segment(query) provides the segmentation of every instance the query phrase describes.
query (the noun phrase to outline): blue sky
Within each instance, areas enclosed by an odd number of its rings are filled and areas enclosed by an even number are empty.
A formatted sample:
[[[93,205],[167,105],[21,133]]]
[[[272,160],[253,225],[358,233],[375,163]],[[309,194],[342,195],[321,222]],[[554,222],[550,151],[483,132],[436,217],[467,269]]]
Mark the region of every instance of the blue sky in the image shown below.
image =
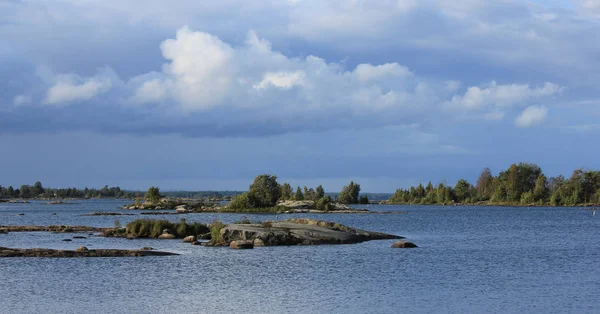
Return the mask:
[[[0,165],[0,185],[19,185],[40,180],[49,186],[99,187],[105,184],[140,190],[155,184],[166,190],[245,189],[257,173],[272,173],[295,185],[324,185],[327,191],[336,191],[351,180],[360,182],[364,191],[389,192],[428,180],[453,184],[460,178],[475,180],[484,166],[496,173],[514,162],[537,162],[548,175],[567,174],[578,167],[600,169],[599,149],[596,144],[600,129],[600,58],[600,0],[550,1],[482,0],[282,1],[178,1],[176,5],[162,1],[82,1],[0,0]]]

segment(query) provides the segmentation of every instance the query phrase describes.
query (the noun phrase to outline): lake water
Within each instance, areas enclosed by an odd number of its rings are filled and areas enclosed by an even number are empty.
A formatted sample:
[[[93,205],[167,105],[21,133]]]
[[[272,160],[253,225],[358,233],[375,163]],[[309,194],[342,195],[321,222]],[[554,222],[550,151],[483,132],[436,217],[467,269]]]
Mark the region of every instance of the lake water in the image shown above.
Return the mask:
[[[0,234],[0,246],[74,249],[82,245],[92,248],[139,248],[146,246],[182,254],[167,257],[54,259],[46,258],[0,258],[0,313],[379,313],[600,313],[600,216],[593,217],[590,211],[573,208],[557,208],[369,206],[371,210],[404,211],[408,214],[388,215],[336,214],[322,215],[313,214],[291,215],[194,214],[161,216],[80,216],[95,211],[118,211],[122,201],[76,201],[69,205],[48,205],[38,202],[26,204],[0,204],[0,225],[83,225],[111,227],[117,218],[122,225],[137,218],[162,218],[174,221],[184,218],[189,222],[198,221],[207,223],[216,219],[231,222],[247,217],[252,220],[281,219],[296,217],[307,217],[339,222],[353,227],[401,235],[420,246],[416,249],[391,249],[392,240],[374,241],[351,245],[268,247],[239,251],[226,248],[211,248],[188,245],[178,240],[140,240],[108,239],[95,236],[71,242],[60,241],[73,235],[45,233],[20,233]]]

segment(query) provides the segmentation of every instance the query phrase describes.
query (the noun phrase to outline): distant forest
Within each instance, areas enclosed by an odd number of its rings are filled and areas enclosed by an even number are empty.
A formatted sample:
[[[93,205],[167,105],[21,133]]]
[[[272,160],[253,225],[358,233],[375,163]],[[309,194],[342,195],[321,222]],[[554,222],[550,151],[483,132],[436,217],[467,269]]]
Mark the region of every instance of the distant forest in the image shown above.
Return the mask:
[[[13,188],[12,186],[4,187],[0,185],[0,198],[20,198],[24,199],[41,198],[51,199],[52,198],[132,198],[136,196],[136,192],[122,190],[118,187],[111,187],[105,186],[101,189],[90,189],[86,187],[85,189],[81,190],[74,188],[52,189],[54,188],[44,188],[41,182],[37,181],[32,185],[23,185],[19,188]]]
[[[459,180],[453,187],[441,183],[435,186],[430,182],[425,186],[420,184],[409,189],[398,189],[386,203],[390,204],[450,204],[455,203],[466,204],[477,203],[491,205],[539,205],[570,206],[584,204],[600,204],[600,171],[589,171],[581,169],[575,170],[568,179],[561,175],[549,178],[544,175],[540,167],[535,164],[525,163],[513,164],[506,170],[500,172],[498,176],[493,176],[489,168],[485,168],[480,175],[475,185],[463,179]]]

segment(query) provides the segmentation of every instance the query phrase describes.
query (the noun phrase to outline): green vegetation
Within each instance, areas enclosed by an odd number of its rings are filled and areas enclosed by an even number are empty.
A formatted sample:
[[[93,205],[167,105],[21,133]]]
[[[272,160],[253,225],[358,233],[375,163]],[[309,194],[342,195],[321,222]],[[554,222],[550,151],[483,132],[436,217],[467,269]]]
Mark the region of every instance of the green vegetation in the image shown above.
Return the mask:
[[[344,186],[342,190],[338,196],[338,202],[342,203],[343,204],[358,204],[359,202],[360,184],[355,184],[352,180],[348,186]]]
[[[232,212],[265,213],[269,212],[274,213],[286,212],[289,208],[277,205],[279,201],[314,201],[314,207],[319,210],[329,211],[333,208],[331,196],[326,195],[323,188],[320,184],[317,189],[297,186],[295,194],[289,182],[281,185],[277,182],[277,177],[273,175],[264,174],[256,177],[249,188],[249,192],[241,194],[233,198],[226,208],[221,211],[226,212]],[[348,201],[354,203],[358,203],[358,193],[360,190],[360,185],[351,182],[350,187],[345,187],[346,192],[349,196]],[[360,199],[368,203],[368,198],[364,197]]]
[[[48,188],[44,188],[41,182],[37,181],[32,186],[28,185],[23,185],[19,188],[7,187],[0,186],[0,198],[20,198],[24,199],[41,198],[47,199],[54,198],[130,198],[134,196],[134,192],[124,191],[117,187],[111,187],[105,186],[101,189],[90,189],[86,187],[84,190],[79,190],[75,188],[56,189]]]
[[[125,229],[126,235],[129,237],[144,238],[157,238],[166,231],[174,235],[178,238],[183,238],[190,235],[194,235],[195,236],[205,234],[211,231],[207,226],[201,223],[197,223],[187,224],[185,219],[181,219],[180,223],[172,223],[166,220],[139,219],[132,222],[128,223]]]
[[[150,203],[153,204],[155,204],[159,202],[161,198],[160,191],[158,187],[151,186],[147,191],[145,195],[145,200]]]
[[[211,242],[216,243],[221,243],[221,237],[220,232],[225,226],[221,221],[215,220],[210,226]]]
[[[493,176],[489,168],[485,168],[480,175],[475,186],[463,179],[459,180],[453,188],[442,183],[434,187],[430,181],[426,187],[420,184],[407,190],[399,189],[388,200],[388,204],[451,204],[455,203],[466,204],[513,205],[541,205],[570,206],[584,204],[600,204],[600,171],[588,171],[581,169],[575,170],[568,180],[562,175],[548,179],[543,173],[540,167],[534,164],[525,163],[513,164],[506,170],[500,172],[497,176]]]

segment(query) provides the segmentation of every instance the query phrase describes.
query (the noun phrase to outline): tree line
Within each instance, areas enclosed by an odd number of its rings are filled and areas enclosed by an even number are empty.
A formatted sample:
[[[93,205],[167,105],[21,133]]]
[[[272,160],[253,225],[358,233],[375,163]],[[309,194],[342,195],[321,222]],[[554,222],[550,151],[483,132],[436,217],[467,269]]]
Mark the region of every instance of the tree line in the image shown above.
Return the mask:
[[[512,164],[507,170],[501,171],[496,177],[492,174],[489,168],[485,168],[474,185],[463,179],[458,180],[453,187],[440,182],[436,187],[430,181],[425,187],[421,184],[405,189],[398,189],[386,203],[390,204],[446,204],[459,203],[466,204],[471,203],[537,205],[570,206],[582,204],[600,204],[600,171],[593,171],[581,169],[576,169],[568,179],[561,175],[555,177],[547,178],[538,165],[530,163]]]
[[[13,188],[12,186],[4,187],[0,185],[0,198],[20,198],[24,199],[41,198],[49,199],[50,198],[131,198],[135,196],[135,192],[121,190],[119,187],[109,187],[106,185],[100,189],[90,189],[86,187],[85,189],[81,190],[74,188],[65,188],[61,189],[49,188],[44,188],[41,182],[37,181],[32,185],[23,185],[18,188]]]
[[[360,185],[352,181],[348,186],[344,186],[342,190],[335,199],[325,193],[324,189],[321,184],[315,188],[302,188],[299,186],[294,190],[289,183],[279,184],[275,175],[264,174],[256,177],[253,182],[249,187],[249,191],[241,194],[232,199],[229,206],[232,209],[270,208],[276,206],[279,201],[287,201],[291,200],[298,201],[314,201],[315,208],[322,210],[329,210],[334,201],[344,204],[349,204],[368,203],[369,201],[366,196],[359,197],[360,189]]]

